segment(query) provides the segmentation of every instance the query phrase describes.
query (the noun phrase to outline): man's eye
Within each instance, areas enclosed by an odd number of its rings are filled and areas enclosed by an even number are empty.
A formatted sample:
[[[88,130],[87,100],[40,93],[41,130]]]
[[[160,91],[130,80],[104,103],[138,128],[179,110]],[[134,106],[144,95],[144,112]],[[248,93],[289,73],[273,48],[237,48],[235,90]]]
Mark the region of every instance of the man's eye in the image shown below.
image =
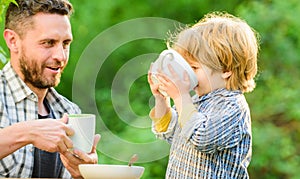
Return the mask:
[[[70,46],[70,42],[64,42],[63,44],[64,48],[68,48]]]
[[[49,47],[54,45],[54,41],[50,40],[48,41],[44,41],[43,44],[44,45]]]

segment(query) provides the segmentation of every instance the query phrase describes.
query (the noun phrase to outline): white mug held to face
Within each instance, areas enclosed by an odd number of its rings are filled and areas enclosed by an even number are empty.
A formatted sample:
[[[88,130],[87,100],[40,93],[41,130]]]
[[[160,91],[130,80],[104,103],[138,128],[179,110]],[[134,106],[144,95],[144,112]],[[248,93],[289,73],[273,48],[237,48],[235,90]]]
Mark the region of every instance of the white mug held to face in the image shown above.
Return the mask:
[[[189,77],[190,81],[190,91],[191,91],[198,85],[198,81],[196,76],[194,72],[190,66],[186,61],[179,53],[172,49],[168,49],[163,51],[162,51],[159,56],[153,64],[151,68],[151,74],[152,72],[151,78],[154,83],[160,83],[160,82],[156,76],[156,74],[160,73],[160,72],[165,74],[171,78],[172,78],[171,72],[169,70],[168,65],[171,65],[174,70],[179,74],[181,79],[183,80],[184,78],[184,71],[186,71]],[[167,96],[168,96],[166,92],[162,90],[159,90],[162,95]]]
[[[74,131],[74,135],[70,137],[73,143],[73,148],[75,148],[83,151],[87,153],[91,153],[94,138],[95,132],[96,119],[94,114],[72,114],[68,115],[69,118],[68,123]]]

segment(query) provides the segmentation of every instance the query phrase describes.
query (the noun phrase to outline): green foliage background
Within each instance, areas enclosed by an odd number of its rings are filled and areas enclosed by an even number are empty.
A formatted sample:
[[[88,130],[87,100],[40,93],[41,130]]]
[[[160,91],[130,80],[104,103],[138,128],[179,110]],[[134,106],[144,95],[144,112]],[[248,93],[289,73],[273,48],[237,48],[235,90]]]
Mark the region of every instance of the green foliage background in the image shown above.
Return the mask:
[[[142,17],[161,17],[175,20],[185,24],[194,23],[207,13],[216,10],[229,12],[246,20],[261,35],[261,47],[259,59],[259,74],[256,80],[257,86],[253,93],[246,94],[252,113],[253,139],[253,155],[249,170],[251,178],[279,179],[277,178],[292,179],[300,178],[298,170],[300,166],[300,139],[300,99],[300,70],[300,32],[300,4],[298,0],[228,0],[224,1],[212,0],[178,0],[174,1],[164,0],[134,0],[130,1],[126,0],[111,1],[97,0],[82,1],[78,0],[71,0],[75,9],[75,13],[72,18],[74,40],[72,44],[69,65],[65,71],[61,83],[57,89],[68,98],[72,100],[72,88],[73,73],[79,58],[86,47],[97,35],[113,25],[132,19]],[[126,61],[138,55],[149,53],[158,53],[165,48],[164,41],[152,40],[142,40],[126,44],[114,51],[109,58],[111,63],[104,64],[97,80],[95,96],[103,119],[108,128],[119,137],[134,142],[151,141],[155,140],[150,128],[144,129],[136,129],[128,126],[115,114],[111,99],[111,88],[113,77]],[[151,94],[147,82],[146,75],[136,80],[131,88],[129,97],[132,109],[140,115],[147,115],[151,107],[149,101]],[[163,178],[167,163],[167,157],[158,160],[139,164],[146,168],[143,178],[159,179]],[[109,157],[99,151],[99,163],[125,163]],[[0,55],[9,54],[1,37],[0,44],[3,49]],[[5,0],[1,0],[0,14],[2,11]],[[105,146],[101,141],[98,147]],[[0,28],[3,29],[3,21]]]

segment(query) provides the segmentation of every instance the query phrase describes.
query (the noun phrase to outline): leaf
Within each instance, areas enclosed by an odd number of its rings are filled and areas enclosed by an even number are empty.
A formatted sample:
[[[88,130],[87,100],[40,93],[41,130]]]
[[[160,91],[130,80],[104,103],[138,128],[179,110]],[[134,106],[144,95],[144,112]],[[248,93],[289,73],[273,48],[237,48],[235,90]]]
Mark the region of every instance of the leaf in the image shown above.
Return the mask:
[[[7,62],[7,59],[6,54],[2,47],[0,45],[0,58],[1,66]]]

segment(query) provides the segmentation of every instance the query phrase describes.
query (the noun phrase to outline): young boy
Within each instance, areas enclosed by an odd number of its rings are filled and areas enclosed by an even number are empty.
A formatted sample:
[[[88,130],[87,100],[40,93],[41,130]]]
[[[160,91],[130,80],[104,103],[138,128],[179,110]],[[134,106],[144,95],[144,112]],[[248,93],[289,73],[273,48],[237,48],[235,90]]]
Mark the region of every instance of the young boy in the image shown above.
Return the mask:
[[[148,80],[152,92],[155,98],[155,107],[150,111],[150,116],[153,121],[153,132],[161,139],[168,141],[171,145],[168,165],[165,178],[175,179],[216,178],[220,179],[249,178],[247,168],[251,159],[252,149],[251,118],[249,108],[243,93],[252,91],[255,86],[254,78],[257,72],[257,56],[259,48],[257,35],[251,27],[244,21],[232,15],[225,13],[216,12],[208,14],[196,24],[179,32],[175,40],[171,42],[171,47],[184,57],[193,69],[198,79],[198,84],[194,89],[196,94],[191,98],[189,91],[190,80],[186,72],[182,81],[178,74],[170,66],[171,78],[162,73],[156,76],[161,83],[157,84],[151,80],[151,69],[148,74]],[[161,94],[160,90],[166,91],[168,98]],[[174,103],[174,108],[170,107],[170,97]]]

